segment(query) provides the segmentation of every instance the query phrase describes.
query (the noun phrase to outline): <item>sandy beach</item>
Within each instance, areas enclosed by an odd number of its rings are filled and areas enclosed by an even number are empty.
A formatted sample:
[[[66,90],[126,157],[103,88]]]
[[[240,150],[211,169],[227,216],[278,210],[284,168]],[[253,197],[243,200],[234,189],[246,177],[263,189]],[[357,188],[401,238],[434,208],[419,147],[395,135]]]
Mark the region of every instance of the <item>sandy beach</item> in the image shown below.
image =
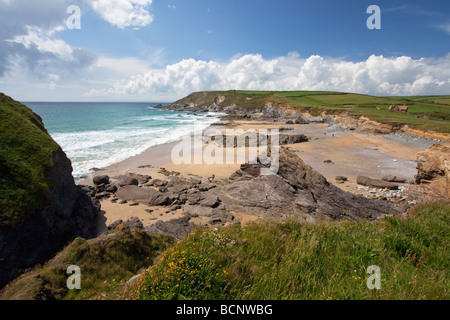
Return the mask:
[[[429,147],[435,142],[431,139],[421,138],[410,135],[401,135],[393,136],[342,130],[330,131],[327,124],[302,124],[290,126],[289,134],[298,133],[306,135],[310,141],[285,146],[296,153],[304,162],[323,175],[331,183],[346,191],[357,194],[362,194],[361,188],[356,182],[357,176],[362,175],[379,179],[387,175],[395,175],[405,177],[409,182],[417,172],[416,165],[417,153]],[[202,164],[177,164],[172,161],[171,154],[173,149],[181,141],[176,141],[155,146],[138,155],[109,166],[98,172],[94,175],[107,175],[114,179],[119,176],[132,173],[151,176],[153,180],[166,178],[159,170],[163,168],[169,171],[179,172],[182,177],[195,177],[205,181],[214,174],[216,180],[227,180],[240,166],[237,160],[231,164],[206,164],[204,158]],[[102,211],[98,227],[99,233],[105,231],[108,225],[118,220],[126,221],[132,217],[137,217],[141,220],[145,227],[150,226],[159,220],[165,221],[182,217],[183,210],[170,211],[165,207],[151,207],[141,204],[131,206],[127,204],[113,203],[109,198],[101,201]],[[279,129],[287,126],[281,122],[270,122],[242,120],[235,120],[226,126],[213,126],[223,132],[228,129],[240,129],[244,131],[252,129]],[[243,224],[254,220],[256,217],[240,212],[235,215]],[[342,184],[335,181],[336,176],[345,176],[348,180]],[[81,182],[85,184],[92,184],[92,180]],[[201,225],[201,219],[197,217],[197,223]]]

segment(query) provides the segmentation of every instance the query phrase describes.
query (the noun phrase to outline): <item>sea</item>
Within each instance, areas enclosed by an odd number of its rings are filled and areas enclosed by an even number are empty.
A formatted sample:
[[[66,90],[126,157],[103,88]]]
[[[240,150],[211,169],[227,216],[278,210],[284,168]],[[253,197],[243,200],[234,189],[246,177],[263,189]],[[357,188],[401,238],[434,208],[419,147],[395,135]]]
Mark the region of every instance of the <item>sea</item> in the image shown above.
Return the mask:
[[[152,146],[178,140],[182,137],[194,131],[201,130],[218,121],[222,114],[214,113],[201,113],[166,111],[153,107],[161,103],[118,103],[30,102],[22,102],[43,118],[44,125],[49,133],[65,152],[72,163],[74,177],[77,182],[91,176],[95,168],[102,168],[141,153]]]

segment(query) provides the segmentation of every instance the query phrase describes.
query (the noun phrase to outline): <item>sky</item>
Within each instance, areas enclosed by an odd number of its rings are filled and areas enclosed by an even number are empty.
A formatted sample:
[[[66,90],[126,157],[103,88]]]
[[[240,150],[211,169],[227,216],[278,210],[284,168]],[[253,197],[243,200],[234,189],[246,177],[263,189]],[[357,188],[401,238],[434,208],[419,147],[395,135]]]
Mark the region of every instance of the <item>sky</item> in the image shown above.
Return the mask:
[[[0,0],[0,91],[20,101],[127,101],[172,102],[194,91],[213,90],[331,90],[376,95],[423,95],[450,94],[450,0],[339,0],[103,0]]]

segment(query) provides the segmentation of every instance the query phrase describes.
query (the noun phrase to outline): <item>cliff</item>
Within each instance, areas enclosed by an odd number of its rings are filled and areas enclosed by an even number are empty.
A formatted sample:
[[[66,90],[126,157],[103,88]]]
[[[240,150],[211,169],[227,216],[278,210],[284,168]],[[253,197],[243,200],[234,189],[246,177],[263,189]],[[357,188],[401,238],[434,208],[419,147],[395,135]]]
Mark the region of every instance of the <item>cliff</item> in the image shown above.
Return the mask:
[[[45,129],[41,118],[24,105],[0,93],[0,288],[4,287],[8,282],[37,264],[43,263],[53,256],[76,237],[93,238],[96,234],[96,219],[99,208],[81,188],[76,186],[72,174],[71,162],[61,148],[51,137]]]

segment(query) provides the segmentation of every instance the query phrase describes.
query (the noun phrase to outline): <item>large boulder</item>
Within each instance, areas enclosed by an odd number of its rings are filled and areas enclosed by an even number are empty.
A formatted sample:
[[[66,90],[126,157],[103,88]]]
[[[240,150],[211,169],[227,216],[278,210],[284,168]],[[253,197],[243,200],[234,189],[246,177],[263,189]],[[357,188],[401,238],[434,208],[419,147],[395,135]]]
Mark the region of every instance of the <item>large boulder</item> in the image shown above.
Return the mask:
[[[104,185],[109,184],[110,178],[108,175],[98,175],[93,178],[93,183],[98,186],[99,185]]]

